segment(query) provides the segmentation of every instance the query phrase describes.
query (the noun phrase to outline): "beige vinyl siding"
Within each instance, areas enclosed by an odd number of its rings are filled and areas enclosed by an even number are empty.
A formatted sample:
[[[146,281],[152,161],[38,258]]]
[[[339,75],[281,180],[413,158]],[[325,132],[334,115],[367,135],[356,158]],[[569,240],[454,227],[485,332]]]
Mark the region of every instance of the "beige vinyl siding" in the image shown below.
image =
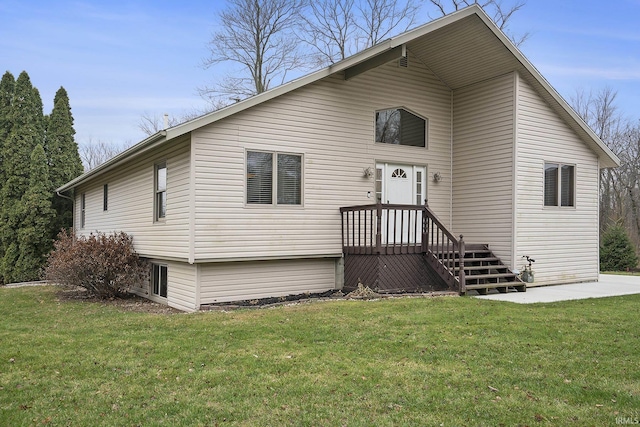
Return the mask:
[[[336,259],[328,258],[313,259],[285,260],[240,262],[212,263],[200,265],[200,304],[209,304],[213,303],[283,296],[295,294],[324,292],[335,288]]]
[[[189,181],[190,139],[186,137],[165,145],[163,149],[134,159],[76,189],[76,204],[75,227],[79,235],[85,235],[97,231],[106,232],[123,231],[133,236],[135,248],[141,256],[163,258],[187,259],[189,250],[188,226],[189,218]],[[154,222],[154,182],[155,164],[166,160],[167,170],[167,209],[166,218],[159,222]],[[86,222],[84,228],[80,228],[80,202],[82,193],[86,193]],[[107,211],[103,211],[103,184],[109,185],[109,205]]]
[[[450,130],[451,126],[450,91],[426,67],[409,55],[409,68],[402,68],[393,62],[345,81],[341,75],[332,76],[286,94],[195,131],[192,136],[195,149],[196,175],[195,260],[207,260],[323,256],[339,256],[341,252],[341,232],[339,207],[375,203],[375,179],[363,177],[363,170],[380,162],[426,165],[428,169],[428,195],[431,206],[447,224],[450,216]],[[245,150],[257,150],[299,154],[303,156],[303,206],[258,206],[245,204]],[[429,120],[427,148],[374,143],[375,111],[393,107],[404,107]],[[444,178],[440,183],[432,185],[430,175],[438,170]]]
[[[494,253],[507,265],[512,265],[513,169],[514,123],[514,74],[510,74],[454,91],[453,198],[453,229],[456,235],[463,234],[467,243],[489,244]]]
[[[534,259],[535,285],[598,280],[598,185],[599,173],[597,157],[549,107],[524,79],[520,79],[519,87],[518,122],[517,191],[519,200],[516,211],[517,245],[516,256],[530,255]],[[576,197],[575,207],[544,207],[544,162],[557,162],[575,165]]]
[[[152,294],[151,274],[148,281],[132,288],[132,292],[143,297],[148,298],[157,302],[163,303],[180,310],[190,312],[198,310],[200,306],[196,303],[197,299],[196,291],[197,275],[196,277],[197,266],[186,263],[154,259],[148,261],[161,265],[167,266],[167,298],[158,297]]]
[[[168,282],[167,297],[167,304],[172,307],[185,311],[195,311],[199,309],[199,305],[196,302],[196,265],[180,262],[161,262],[167,265]]]

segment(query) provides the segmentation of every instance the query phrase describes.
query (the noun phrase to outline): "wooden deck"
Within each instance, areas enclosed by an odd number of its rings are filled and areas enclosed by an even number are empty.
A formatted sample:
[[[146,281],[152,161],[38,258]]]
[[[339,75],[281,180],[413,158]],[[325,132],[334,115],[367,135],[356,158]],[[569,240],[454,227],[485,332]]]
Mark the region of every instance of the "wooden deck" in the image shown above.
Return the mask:
[[[446,228],[428,206],[382,204],[341,207],[342,223],[342,242],[345,259],[345,291],[353,290],[361,283],[379,292],[419,292],[451,290],[463,295],[470,291],[484,293],[493,288],[505,293],[510,287],[523,292],[527,287],[484,245],[466,245],[462,235],[457,238]]]

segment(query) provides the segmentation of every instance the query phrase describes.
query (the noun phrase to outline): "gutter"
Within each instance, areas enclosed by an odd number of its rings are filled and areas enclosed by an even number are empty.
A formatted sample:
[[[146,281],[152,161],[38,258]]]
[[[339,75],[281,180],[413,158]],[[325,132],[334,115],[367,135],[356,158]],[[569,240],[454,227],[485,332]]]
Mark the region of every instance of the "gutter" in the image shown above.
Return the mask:
[[[166,131],[164,130],[158,132],[115,156],[104,163],[74,179],[55,190],[57,194],[63,197],[60,193],[64,192],[73,188],[95,175],[98,175],[109,170],[117,165],[122,161],[134,156],[134,155],[143,153],[157,142],[166,138]]]

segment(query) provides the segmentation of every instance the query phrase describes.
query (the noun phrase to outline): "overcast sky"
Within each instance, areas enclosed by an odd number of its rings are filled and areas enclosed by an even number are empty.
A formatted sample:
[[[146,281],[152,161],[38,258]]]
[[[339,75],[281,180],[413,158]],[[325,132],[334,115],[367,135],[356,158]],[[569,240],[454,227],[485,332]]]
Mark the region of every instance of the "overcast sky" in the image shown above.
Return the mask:
[[[223,0],[193,1],[144,1],[0,0],[0,74],[10,70],[16,78],[25,69],[42,95],[46,114],[50,112],[55,91],[63,85],[69,93],[79,143],[99,140],[117,144],[138,142],[146,136],[137,128],[142,113],[179,115],[183,111],[203,108],[205,104],[198,96],[196,88],[210,83],[214,76],[212,71],[203,69],[200,64],[207,53],[206,43],[215,29],[217,12],[226,5]],[[628,117],[640,119],[640,0],[528,0],[526,6],[514,15],[511,26],[514,33],[530,32],[532,37],[520,48],[533,64],[564,97],[569,99],[578,88],[596,91],[608,86],[618,91],[618,106]],[[422,23],[430,20],[425,2]]]

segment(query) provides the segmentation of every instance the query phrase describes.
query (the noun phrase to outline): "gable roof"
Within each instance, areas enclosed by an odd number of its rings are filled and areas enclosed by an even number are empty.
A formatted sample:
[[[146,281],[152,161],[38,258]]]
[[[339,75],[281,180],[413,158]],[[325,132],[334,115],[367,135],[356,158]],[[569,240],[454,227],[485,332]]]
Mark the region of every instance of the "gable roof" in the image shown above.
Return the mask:
[[[599,156],[601,168],[620,166],[620,160],[579,116],[496,25],[480,7],[474,4],[466,8],[430,22],[407,32],[379,43],[337,63],[252,97],[157,133],[149,137],[101,165],[60,187],[56,192],[62,192],[71,189],[93,177],[112,169],[121,163],[139,155],[158,145],[292,91],[334,74],[342,72],[347,79],[369,69],[398,58],[408,50],[431,69],[450,89],[454,90],[510,72],[517,71],[590,148]]]

